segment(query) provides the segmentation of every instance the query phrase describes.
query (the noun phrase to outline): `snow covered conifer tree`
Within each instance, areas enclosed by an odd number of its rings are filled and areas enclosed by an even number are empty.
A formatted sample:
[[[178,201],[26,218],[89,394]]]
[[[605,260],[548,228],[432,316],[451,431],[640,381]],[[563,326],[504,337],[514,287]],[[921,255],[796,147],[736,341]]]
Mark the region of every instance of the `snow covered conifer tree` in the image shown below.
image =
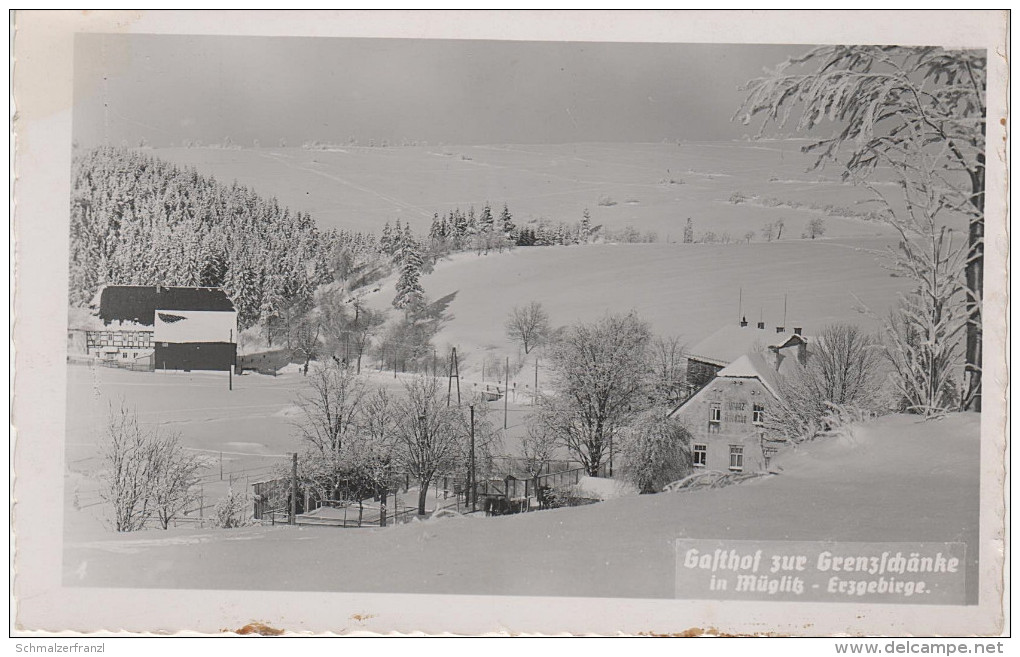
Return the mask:
[[[510,237],[514,232],[516,227],[514,223],[510,212],[506,203],[504,203],[499,219],[502,230],[506,237]]]
[[[478,220],[479,226],[479,231],[486,232],[493,230],[494,224],[494,218],[492,214],[490,204],[486,202],[480,215]]]
[[[419,248],[416,241],[412,240],[404,244],[400,256],[401,273],[396,286],[396,295],[392,303],[393,306],[399,309],[419,308],[424,302],[425,292],[419,281],[424,266],[424,262]]]
[[[580,243],[589,243],[592,235],[590,213],[587,207],[583,212],[579,228],[579,239]]]
[[[388,220],[384,225],[379,240],[380,247],[384,253],[388,254],[392,253],[391,249],[393,244],[393,229]]]

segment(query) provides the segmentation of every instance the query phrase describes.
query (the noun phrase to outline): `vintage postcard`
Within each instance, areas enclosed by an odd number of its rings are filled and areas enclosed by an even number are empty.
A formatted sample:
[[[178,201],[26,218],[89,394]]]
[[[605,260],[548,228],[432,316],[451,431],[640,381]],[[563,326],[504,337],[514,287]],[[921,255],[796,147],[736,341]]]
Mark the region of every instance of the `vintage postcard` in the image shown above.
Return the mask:
[[[1007,14],[1003,12],[112,12],[16,12],[13,17],[13,304],[12,519],[14,632],[128,632],[441,633],[999,636],[1004,631],[1007,542]]]

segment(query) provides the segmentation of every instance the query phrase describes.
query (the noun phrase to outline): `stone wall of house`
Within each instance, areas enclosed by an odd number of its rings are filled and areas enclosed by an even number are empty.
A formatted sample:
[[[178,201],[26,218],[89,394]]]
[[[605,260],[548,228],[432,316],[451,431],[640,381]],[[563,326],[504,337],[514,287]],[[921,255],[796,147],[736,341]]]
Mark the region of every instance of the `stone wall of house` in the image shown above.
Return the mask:
[[[756,408],[763,414],[769,392],[759,380],[751,378],[723,378],[716,378],[695,396],[678,409],[674,416],[682,420],[692,433],[692,445],[705,447],[704,468],[710,470],[726,471],[738,469],[731,466],[731,453],[734,448],[742,448],[742,472],[754,472],[766,470],[767,466],[762,444],[762,428],[755,415]]]

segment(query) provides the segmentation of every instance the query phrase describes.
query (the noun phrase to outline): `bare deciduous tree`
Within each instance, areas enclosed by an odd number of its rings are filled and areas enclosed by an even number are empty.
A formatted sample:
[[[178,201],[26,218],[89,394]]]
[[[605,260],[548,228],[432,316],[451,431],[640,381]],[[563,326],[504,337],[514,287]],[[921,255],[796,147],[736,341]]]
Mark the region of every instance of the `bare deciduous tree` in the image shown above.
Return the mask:
[[[189,490],[195,482],[199,465],[194,457],[185,452],[176,433],[163,434],[158,428],[146,429],[139,424],[136,413],[122,404],[118,409],[111,406],[106,432],[100,448],[103,463],[101,496],[112,508],[114,529],[119,532],[135,531],[144,527],[147,521],[155,515],[164,530],[175,517],[185,511],[189,498]]]
[[[649,366],[654,378],[655,396],[663,403],[670,404],[679,402],[683,395],[686,383],[686,365],[684,357],[684,345],[677,336],[658,336],[651,341],[649,349]]]
[[[398,420],[397,428],[398,458],[408,473],[415,478],[419,486],[418,513],[424,516],[429,485],[437,475],[454,471],[463,452],[463,440],[462,423],[457,407],[448,407],[438,377],[417,376],[404,385],[404,396],[396,404]]]
[[[765,428],[771,439],[778,441],[798,442],[810,438],[827,429],[824,418],[835,409],[851,408],[866,412],[881,410],[882,368],[881,345],[874,337],[863,332],[855,325],[839,323],[825,327],[811,342],[810,355],[805,364],[796,367],[792,373],[779,378],[778,399],[773,399],[766,405]]]
[[[154,432],[153,437],[155,453],[151,500],[151,505],[162,529],[168,529],[171,522],[185,513],[195,498],[191,493],[192,488],[196,486],[201,465],[195,456],[186,452],[177,433],[165,434]]]
[[[349,465],[344,450],[347,441],[355,435],[358,425],[360,408],[365,392],[365,382],[346,368],[333,364],[320,364],[313,368],[309,380],[309,391],[298,396],[296,404],[302,413],[295,425],[299,436],[306,446],[301,458],[301,473],[307,484],[316,489],[322,499],[342,499],[349,486]]]
[[[378,388],[367,395],[363,400],[359,431],[347,444],[345,451],[351,472],[362,483],[362,487],[379,497],[381,525],[385,526],[388,493],[395,481],[399,465],[397,450],[399,446],[397,426],[398,421],[395,401],[385,388]]]
[[[614,438],[648,402],[647,352],[651,337],[649,325],[632,314],[624,315],[609,315],[591,324],[581,324],[568,328],[553,346],[552,356],[555,388],[557,394],[542,402],[541,419],[551,431],[561,437],[568,449],[584,466],[589,475],[597,476],[600,466],[611,451]]]
[[[896,259],[896,268],[918,281],[918,288],[902,297],[887,319],[885,353],[894,370],[893,379],[904,403],[904,410],[929,416],[937,415],[959,407],[953,372],[958,369],[960,340],[968,321],[964,299],[966,291],[962,273],[968,252],[964,245],[953,243],[952,231],[942,228],[926,242],[903,240],[900,246],[900,254]]]
[[[307,376],[309,369],[310,361],[315,358],[318,349],[321,330],[321,324],[310,313],[303,316],[291,324],[290,331],[290,345],[304,359],[303,372]]]
[[[825,233],[825,225],[824,220],[820,217],[814,217],[808,223],[806,233],[811,240],[821,236]]]
[[[547,336],[550,328],[548,316],[541,304],[537,302],[532,302],[526,306],[513,308],[506,322],[506,329],[508,337],[513,341],[521,343],[526,355],[533,348],[542,343]]]

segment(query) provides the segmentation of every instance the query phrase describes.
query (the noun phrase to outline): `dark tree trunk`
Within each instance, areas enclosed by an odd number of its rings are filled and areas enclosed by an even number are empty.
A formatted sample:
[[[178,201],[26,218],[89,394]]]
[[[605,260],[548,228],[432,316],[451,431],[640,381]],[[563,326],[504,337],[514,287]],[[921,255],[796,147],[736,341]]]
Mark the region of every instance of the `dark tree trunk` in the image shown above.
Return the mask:
[[[430,482],[426,480],[422,480],[420,483],[420,487],[418,499],[418,514],[423,516],[426,512],[425,509],[428,491],[428,487]]]
[[[972,202],[979,212],[979,216],[972,219],[969,226],[969,244],[968,259],[965,271],[967,298],[968,319],[966,329],[966,346],[965,363],[968,381],[964,401],[964,409],[977,412],[981,412],[981,394],[982,328],[981,307],[983,295],[984,186],[984,157],[979,154],[978,159],[981,166],[971,175],[973,193]]]

